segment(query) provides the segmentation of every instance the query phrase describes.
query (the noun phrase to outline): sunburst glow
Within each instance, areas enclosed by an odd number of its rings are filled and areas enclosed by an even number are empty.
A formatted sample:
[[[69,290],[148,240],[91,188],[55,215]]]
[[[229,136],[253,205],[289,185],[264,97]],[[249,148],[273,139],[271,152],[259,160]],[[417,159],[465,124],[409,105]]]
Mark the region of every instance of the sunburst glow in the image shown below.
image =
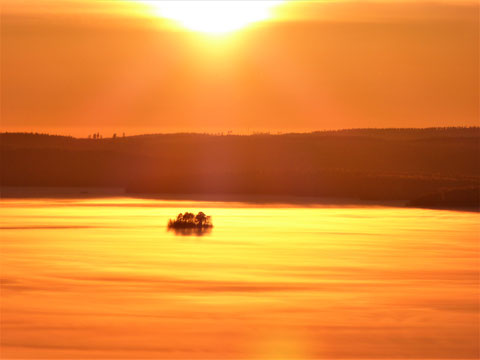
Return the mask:
[[[148,5],[157,16],[172,20],[181,26],[191,30],[211,34],[223,34],[238,30],[255,22],[269,19],[273,16],[272,12],[273,8],[284,1],[262,0],[256,1],[222,0],[187,0],[183,1],[161,0],[156,0],[152,1],[141,1]]]

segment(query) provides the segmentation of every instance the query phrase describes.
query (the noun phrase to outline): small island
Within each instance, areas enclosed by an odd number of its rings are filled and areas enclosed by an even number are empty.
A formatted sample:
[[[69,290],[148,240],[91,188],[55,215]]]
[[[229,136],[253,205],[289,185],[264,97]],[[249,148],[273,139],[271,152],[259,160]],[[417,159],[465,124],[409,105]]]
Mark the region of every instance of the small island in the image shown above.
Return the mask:
[[[211,216],[207,216],[204,212],[199,212],[196,216],[194,213],[186,212],[184,214],[180,213],[176,219],[170,219],[168,223],[168,229],[208,229],[214,227],[211,220]]]

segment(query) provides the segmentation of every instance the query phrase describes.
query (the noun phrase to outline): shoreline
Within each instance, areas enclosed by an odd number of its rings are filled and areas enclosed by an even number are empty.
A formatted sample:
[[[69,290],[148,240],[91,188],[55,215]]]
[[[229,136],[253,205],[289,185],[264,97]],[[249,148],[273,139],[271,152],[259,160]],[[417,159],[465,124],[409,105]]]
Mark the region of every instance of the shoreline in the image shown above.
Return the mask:
[[[367,200],[344,197],[326,197],[279,195],[224,194],[154,193],[128,193],[125,188],[116,187],[16,187],[5,186],[0,188],[0,200],[7,199],[95,199],[124,198],[154,200],[177,201],[215,202],[234,203],[243,203],[253,205],[268,205],[301,207],[324,206],[360,207],[373,206],[404,208],[472,212],[480,213],[480,209],[464,207],[444,207],[408,206],[408,200]]]
[[[6,186],[1,188],[0,193],[0,199],[77,199],[119,198],[120,197],[142,199],[181,201],[232,202],[241,202],[255,204],[270,204],[303,205],[307,206],[312,205],[379,206],[405,207],[407,200],[365,200],[343,197],[323,197],[280,195],[225,194],[163,193],[128,193],[124,188],[100,187],[12,187]]]

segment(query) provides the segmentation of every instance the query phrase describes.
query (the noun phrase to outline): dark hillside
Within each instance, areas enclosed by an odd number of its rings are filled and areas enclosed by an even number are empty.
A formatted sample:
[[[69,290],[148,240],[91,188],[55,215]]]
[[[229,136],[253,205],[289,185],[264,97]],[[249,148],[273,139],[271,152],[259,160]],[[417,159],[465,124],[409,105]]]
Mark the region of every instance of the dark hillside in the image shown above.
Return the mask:
[[[78,139],[70,137],[28,134],[1,134],[1,181],[4,186],[112,186],[126,187],[130,192],[271,194],[321,196],[339,196],[382,199],[409,199],[447,187],[478,186],[480,175],[480,128],[439,128],[435,129],[363,129],[280,135],[261,134],[246,136],[234,135],[170,134],[146,135],[112,139]]]

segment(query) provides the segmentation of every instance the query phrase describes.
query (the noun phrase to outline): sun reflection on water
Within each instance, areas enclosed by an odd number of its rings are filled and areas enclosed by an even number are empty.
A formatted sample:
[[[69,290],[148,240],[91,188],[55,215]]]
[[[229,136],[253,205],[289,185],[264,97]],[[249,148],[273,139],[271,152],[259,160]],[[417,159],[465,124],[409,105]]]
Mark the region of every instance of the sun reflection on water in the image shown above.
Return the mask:
[[[430,358],[451,357],[474,358],[478,352],[478,244],[480,227],[478,214],[446,211],[373,207],[365,208],[300,208],[200,202],[127,199],[73,200],[4,200],[0,209],[2,280],[2,356],[28,358],[124,358],[128,355],[137,358],[329,358]],[[213,217],[215,230],[203,238],[179,236],[166,231],[167,219],[186,210],[196,212],[207,209]]]

